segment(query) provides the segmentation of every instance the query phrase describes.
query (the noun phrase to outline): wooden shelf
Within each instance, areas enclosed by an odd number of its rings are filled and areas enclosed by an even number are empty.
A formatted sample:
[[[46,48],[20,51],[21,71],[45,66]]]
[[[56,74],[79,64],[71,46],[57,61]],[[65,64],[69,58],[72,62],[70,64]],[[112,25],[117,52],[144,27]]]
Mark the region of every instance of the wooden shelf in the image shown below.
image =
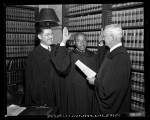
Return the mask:
[[[131,87],[131,92],[135,92],[140,94],[144,94],[146,92],[142,91],[136,90],[132,88]]]
[[[122,29],[144,29],[144,25],[139,25],[137,26],[122,26]]]
[[[101,28],[97,29],[87,29],[75,30],[69,30],[69,32],[84,32],[97,31],[101,31]]]
[[[144,73],[144,70],[134,69],[132,68],[131,70],[134,72],[139,72]]]
[[[144,48],[140,48],[132,47],[126,47],[127,50],[133,50],[144,51]]]
[[[144,3],[137,3],[139,4],[135,4],[123,6],[119,7],[111,8],[111,10],[116,11],[114,10],[119,10],[130,9],[139,7],[143,7],[144,5]]]
[[[24,22],[28,22],[35,23],[35,20],[31,21],[32,20],[26,20],[14,19],[10,19],[6,18],[5,20],[7,21],[11,21]]]
[[[33,7],[21,5],[6,5],[6,7],[14,7],[16,10],[16,8],[23,9],[29,9],[34,11],[39,8],[37,7]]]
[[[17,82],[19,83],[7,84],[8,87],[15,86],[21,84],[23,84],[23,82]]]
[[[142,104],[146,104],[144,102],[138,101],[131,98],[131,101],[134,101]]]
[[[8,33],[14,34],[12,33],[17,34],[36,34],[36,32],[17,32],[13,31],[9,32],[11,31],[6,31],[6,35]]]
[[[35,44],[6,44],[6,46],[35,46]]]
[[[87,48],[97,48],[98,50],[98,46],[87,46]]]
[[[15,57],[6,57],[6,59],[10,59],[23,58],[27,58],[27,56],[17,56]]]
[[[71,15],[66,15],[63,17],[77,17],[90,15],[102,13],[102,10],[98,10],[100,11],[95,11],[83,13]]]
[[[18,69],[16,70],[6,70],[6,72],[16,72],[21,71],[25,71],[25,69]]]

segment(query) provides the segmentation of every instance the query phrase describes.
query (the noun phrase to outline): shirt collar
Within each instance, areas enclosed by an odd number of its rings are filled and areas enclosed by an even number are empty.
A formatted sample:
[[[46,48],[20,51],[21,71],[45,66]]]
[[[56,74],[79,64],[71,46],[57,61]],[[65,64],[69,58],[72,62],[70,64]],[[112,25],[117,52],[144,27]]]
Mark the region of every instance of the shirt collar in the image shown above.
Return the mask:
[[[110,49],[110,52],[117,48],[117,47],[122,46],[122,43],[119,43],[117,44]]]
[[[44,43],[40,43],[40,44],[43,48],[48,49],[48,46],[43,44]]]
[[[80,50],[77,48],[76,47],[77,51],[84,53],[86,51],[84,50]]]

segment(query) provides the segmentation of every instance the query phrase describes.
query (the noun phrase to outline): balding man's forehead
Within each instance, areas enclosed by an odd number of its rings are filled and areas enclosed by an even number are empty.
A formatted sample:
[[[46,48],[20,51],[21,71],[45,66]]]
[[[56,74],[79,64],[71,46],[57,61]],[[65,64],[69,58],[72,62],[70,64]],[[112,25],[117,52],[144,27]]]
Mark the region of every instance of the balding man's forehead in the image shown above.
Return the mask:
[[[81,33],[77,33],[76,35],[75,33],[75,39],[81,38],[85,38],[86,37],[85,34]]]
[[[76,36],[77,38],[82,37],[86,37],[82,34],[80,34]]]

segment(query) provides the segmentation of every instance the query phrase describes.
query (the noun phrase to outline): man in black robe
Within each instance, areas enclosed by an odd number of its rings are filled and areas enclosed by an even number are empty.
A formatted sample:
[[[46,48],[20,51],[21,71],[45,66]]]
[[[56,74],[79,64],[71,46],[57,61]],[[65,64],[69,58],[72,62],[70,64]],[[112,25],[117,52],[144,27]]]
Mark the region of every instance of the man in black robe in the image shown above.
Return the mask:
[[[46,27],[42,26],[44,27],[41,27],[39,32],[38,37],[40,39],[40,43],[28,56],[26,65],[25,78],[25,103],[26,105],[39,106],[59,107],[60,107],[60,94],[59,83],[61,78],[58,76],[51,61],[51,59],[53,55],[56,51],[57,49],[57,45],[52,44],[53,42],[53,32],[51,28],[47,26]]]
[[[106,46],[108,46],[110,49],[103,61],[103,62],[96,77],[97,78],[86,78],[90,81],[88,82],[92,84],[95,86],[95,90],[98,101],[99,109],[99,113],[101,114],[114,115],[118,114],[119,115],[128,115],[130,111],[130,76],[131,64],[129,56],[125,48],[122,44],[121,42],[122,34],[122,30],[120,26],[116,24],[107,25],[104,31],[104,39]]]
[[[68,52],[68,50],[65,46],[67,40],[63,40],[60,45],[56,54],[53,58],[53,63],[54,63],[57,70],[65,76],[65,80],[63,83],[64,86],[63,87],[62,91],[64,91],[64,96],[63,94],[64,99],[63,106],[63,114],[72,115],[86,115],[97,114],[98,107],[95,94],[94,91],[94,87],[87,82],[86,77],[83,73],[75,64],[76,61],[79,60],[85,64],[87,66],[96,72],[98,72],[99,66],[100,66],[100,62],[97,60],[98,58],[99,57],[92,52],[86,49],[87,45],[87,40],[85,34],[81,33],[77,33],[75,36],[75,40],[74,43],[76,47],[76,48],[74,51],[70,52]],[[68,36],[68,32],[67,28],[64,28],[63,31],[63,36]],[[106,49],[102,48],[101,52],[97,53],[103,55],[102,52],[103,51]],[[104,56],[101,56],[101,61],[103,57]]]

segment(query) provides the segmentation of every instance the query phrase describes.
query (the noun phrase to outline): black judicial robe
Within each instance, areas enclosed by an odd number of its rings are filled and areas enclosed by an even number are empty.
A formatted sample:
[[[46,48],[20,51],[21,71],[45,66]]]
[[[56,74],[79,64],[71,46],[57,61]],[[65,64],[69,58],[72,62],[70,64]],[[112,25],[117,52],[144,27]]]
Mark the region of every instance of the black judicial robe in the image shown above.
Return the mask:
[[[125,114],[127,115],[130,111],[130,76],[131,62],[128,54],[124,46],[120,46],[112,51],[113,52],[108,53],[102,63],[98,73],[97,75],[97,79],[95,79],[95,87],[96,95],[98,100],[99,110],[100,114]]]
[[[59,107],[60,102],[59,84],[59,76],[57,75],[55,70],[51,62],[51,58],[54,53],[57,49],[56,45],[52,45],[51,49],[53,50],[51,52],[47,50],[40,45],[38,45],[28,56],[26,65],[25,78],[25,104],[28,105],[44,105],[52,107],[55,106],[55,107]]]
[[[56,55],[53,60],[53,64],[54,63],[57,70],[64,75],[66,75],[65,81],[63,81],[63,83],[64,87],[63,87],[62,91],[64,91],[63,95],[64,99],[62,111],[63,114],[73,115],[92,114],[97,114],[98,112],[98,105],[97,103],[93,85],[90,85],[86,79],[86,77],[82,72],[75,64],[76,61],[79,60],[96,72],[98,72],[99,66],[100,64],[96,63],[100,61],[98,61],[98,56],[96,55],[92,52],[86,49],[84,53],[80,52],[77,50],[76,49],[72,52],[67,52],[67,50],[65,46],[60,46],[62,47],[59,47]]]

